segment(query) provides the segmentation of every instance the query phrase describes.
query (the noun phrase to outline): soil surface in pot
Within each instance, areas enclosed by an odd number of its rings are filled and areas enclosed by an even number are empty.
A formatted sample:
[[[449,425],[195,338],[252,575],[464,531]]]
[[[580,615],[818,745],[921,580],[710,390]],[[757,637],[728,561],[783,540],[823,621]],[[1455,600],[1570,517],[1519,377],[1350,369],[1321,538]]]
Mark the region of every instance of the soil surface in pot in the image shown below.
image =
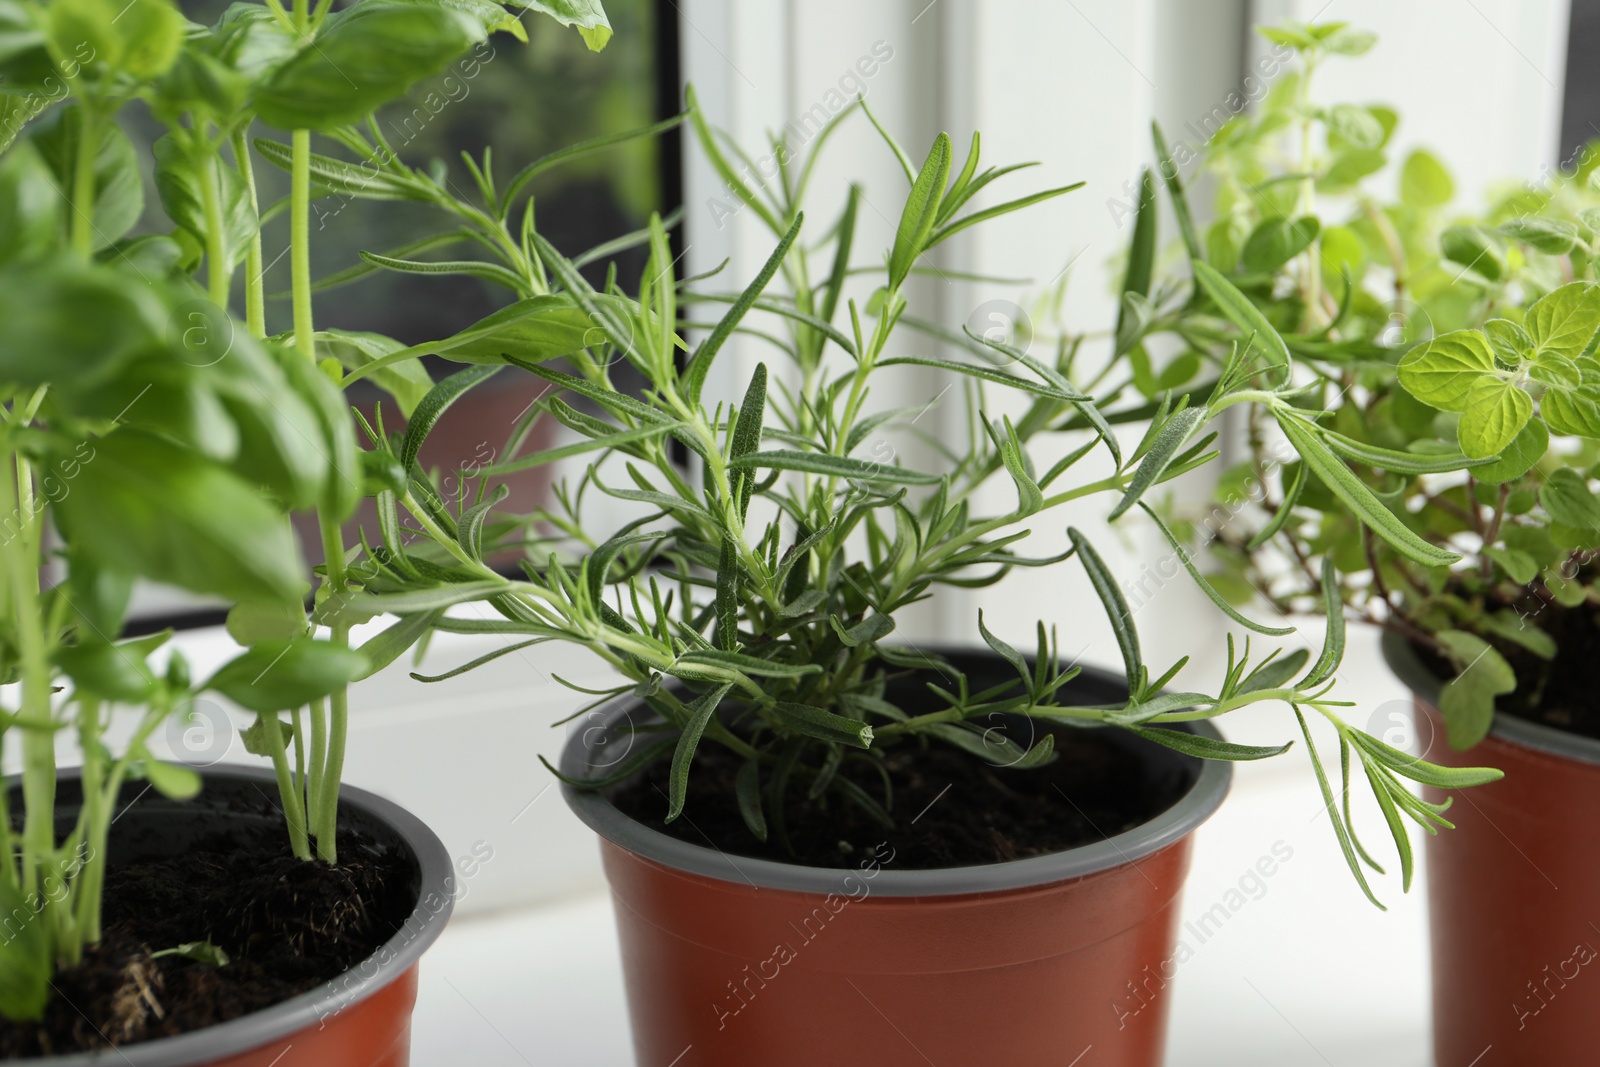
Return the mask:
[[[1171,807],[1187,790],[1191,777],[1174,763],[1159,768],[1133,750],[1133,744],[1155,746],[1109,730],[1049,729],[1041,722],[1013,718],[1002,725],[1009,739],[1031,743],[1033,733],[1054,732],[1056,761],[1034,770],[1001,769],[941,742],[910,739],[884,750],[882,765],[892,790],[892,829],[834,792],[808,802],[805,779],[791,787],[786,829],[792,851],[781,845],[770,804],[766,805],[769,841],[760,842],[745,825],[736,800],[735,779],[743,760],[712,741],[700,744],[691,770],[685,810],[674,823],[666,823],[669,761],[661,761],[606,793],[616,807],[642,824],[693,844],[708,844],[730,853],[818,867],[852,866],[886,840],[893,841],[896,869],[926,869],[999,863],[1057,852],[1096,842],[1137,826]],[[882,805],[885,798],[883,775],[865,759],[846,759],[838,772]],[[888,697],[904,710],[922,710],[921,681],[908,677],[892,682]],[[969,670],[975,691],[998,680]],[[806,759],[821,759],[821,746],[814,746]]]
[[[181,1034],[261,1010],[338,977],[373,954],[401,928],[415,904],[406,860],[389,850],[378,849],[358,835],[341,834],[338,867],[293,859],[280,831],[242,842],[237,838],[211,840],[180,858],[111,865],[107,872],[103,941],[88,951],[82,963],[54,977],[56,992],[41,1023],[15,1024],[0,1020],[0,1056],[8,1059],[100,1049]],[[164,949],[206,940],[223,950],[231,961],[221,967],[176,955],[155,956]]]
[[[1527,625],[1544,631],[1555,640],[1558,651],[1554,660],[1543,660],[1523,646],[1499,636],[1487,638],[1513,667],[1518,683],[1514,692],[1497,698],[1498,711],[1588,737],[1600,738],[1600,689],[1595,680],[1596,663],[1600,663],[1600,609],[1588,604],[1569,608],[1535,599],[1528,607]],[[1418,646],[1417,653],[1438,678],[1451,678],[1456,672],[1453,666],[1431,650]]]

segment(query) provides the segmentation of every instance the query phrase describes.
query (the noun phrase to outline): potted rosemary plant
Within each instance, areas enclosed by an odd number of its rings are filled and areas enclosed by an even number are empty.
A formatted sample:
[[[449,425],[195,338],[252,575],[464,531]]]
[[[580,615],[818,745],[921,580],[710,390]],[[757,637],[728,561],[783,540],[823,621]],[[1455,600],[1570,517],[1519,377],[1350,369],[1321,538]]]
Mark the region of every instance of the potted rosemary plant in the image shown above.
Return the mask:
[[[1273,402],[1256,386],[1259,349],[1239,345],[1207,394],[1163,397],[1124,440],[1097,401],[1072,385],[1078,343],[1043,358],[977,335],[951,335],[910,310],[907,282],[931,250],[960,231],[1076,187],[1054,188],[979,210],[972,199],[1013,168],[981,166],[976,136],[963,162],[942,134],[919,165],[885,133],[908,184],[892,246],[881,257],[855,239],[862,191],[841,189],[842,211],[818,228],[801,211],[828,128],[805,155],[774,145],[781,177],[764,186],[726,154],[689,96],[689,118],[701,151],[777,243],[762,268],[736,286],[677,278],[672,240],[659,218],[640,236],[650,255],[638,293],[596,285],[531,227],[512,245],[488,240],[516,299],[476,328],[372,363],[393,366],[424,352],[478,364],[442,382],[401,434],[377,428],[372,440],[408,470],[408,485],[379,504],[412,512],[427,536],[409,544],[390,518],[383,541],[352,566],[363,588],[347,611],[388,611],[445,631],[503,635],[494,657],[549,640],[580,647],[616,668],[619,682],[582,707],[558,772],[572,808],[598,833],[617,905],[638,1062],[695,1064],[905,1062],[914,1048],[961,1062],[1068,1062],[1092,1044],[1097,1062],[1151,1066],[1161,1059],[1165,1010],[1117,1011],[1142,973],[1172,965],[1176,898],[1187,866],[1190,832],[1223,800],[1231,761],[1283,752],[1225,742],[1209,721],[1243,706],[1273,701],[1334,723],[1343,752],[1381,769],[1412,814],[1429,810],[1398,785],[1401,778],[1455,788],[1492,780],[1498,773],[1421,762],[1345,721],[1329,688],[1343,651],[1343,629],[1331,626],[1322,651],[1256,659],[1237,647],[1217,692],[1169,691],[1185,662],[1154,668],[1143,660],[1130,609],[1088,534],[1074,528],[1064,557],[1031,559],[1021,549],[1029,528],[1069,501],[1103,497],[1111,518],[1146,510],[1150,491],[1216,458],[1205,424],[1227,406]],[[1019,567],[1083,566],[1115,631],[1123,669],[1114,675],[1063,661],[1055,628],[1040,623],[1035,647],[1019,651],[978,621],[968,647],[922,648],[896,638],[906,608],[945,589],[993,582]],[[489,482],[446,496],[411,460],[441,405],[505,363],[551,383],[485,476],[589,454],[592,459],[529,524],[498,523]],[[937,471],[897,462],[890,444],[919,414],[874,403],[873,388],[913,369],[947,374],[965,429]],[[1149,305],[1156,234],[1148,179],[1127,276],[1129,316]],[[770,346],[771,360],[737,376],[725,350],[735,333]],[[1380,536],[1417,549],[1366,488],[1350,489]],[[1234,624],[1268,634],[1288,633],[1240,615],[1184,555],[1186,568]],[[565,426],[572,443],[523,452],[528,426],[541,419]],[[638,509],[621,527],[599,529],[586,503],[602,496]],[[505,544],[523,548],[522,576],[506,578],[483,558]],[[1025,401],[1019,418],[991,418],[985,397],[1003,390]],[[974,491],[996,480],[1015,504],[987,513]],[[503,215],[504,198],[487,174],[481,189],[488,221]],[[1140,330],[1127,324],[1110,360],[1125,365]],[[1315,749],[1311,758],[1331,808],[1337,797]],[[1470,461],[1455,453],[1433,461],[1450,470]],[[738,402],[709,403],[708,382]]]
[[[1170,281],[1149,325],[1214,360],[1231,340],[1264,353],[1279,369],[1248,418],[1248,460],[1222,478],[1223,499],[1205,520],[1220,572],[1241,589],[1262,592],[1281,611],[1324,610],[1335,627],[1347,614],[1382,628],[1385,659],[1417,698],[1416,751],[1446,766],[1488,762],[1506,775],[1448,812],[1436,784],[1410,801],[1394,790],[1390,769],[1356,753],[1389,823],[1407,885],[1414,865],[1398,813],[1459,829],[1427,837],[1434,973],[1435,1062],[1498,1064],[1577,1062],[1600,1036],[1600,992],[1574,980],[1597,953],[1587,904],[1600,892],[1594,812],[1600,811],[1600,723],[1590,672],[1597,628],[1594,552],[1600,545],[1600,499],[1593,490],[1600,439],[1600,289],[1593,271],[1600,214],[1589,151],[1543,183],[1517,185],[1478,216],[1446,214],[1453,192],[1448,171],[1426,151],[1409,154],[1399,169],[1398,200],[1376,197],[1362,180],[1383,168],[1397,116],[1389,108],[1313,104],[1309,78],[1324,57],[1363,52],[1372,37],[1331,23],[1268,31],[1303,59],[1267,96],[1260,111],[1219,131],[1202,164],[1219,183],[1218,219],[1202,242],[1186,231],[1195,289]],[[1347,824],[1340,831],[1353,872],[1380,868]],[[1371,728],[1411,732],[1380,708]]]
[[[0,741],[22,772],[0,796],[0,1058],[55,1064],[101,1062],[109,1045],[120,1062],[141,1065],[406,1062],[416,960],[441,929],[454,895],[450,861],[437,839],[410,814],[365,792],[340,789],[349,685],[399,656],[422,631],[405,621],[353,649],[339,605],[353,593],[341,525],[361,500],[404,481],[387,453],[363,453],[339,385],[342,364],[370,362],[381,338],[316,333],[310,316],[309,205],[354,183],[425,202],[439,183],[388,154],[384,174],[328,171],[310,151],[312,131],[347,143],[373,111],[502,29],[526,38],[518,19],[500,5],[368,0],[346,7],[236,3],[211,28],[190,24],[170,0],[3,0],[0,5],[0,515],[0,679],[6,686]],[[124,637],[130,590],[140,578],[182,587],[230,602],[229,629],[248,648],[207,678],[194,678],[166,634]],[[295,326],[291,337],[265,337],[261,220],[277,211],[257,204],[250,134],[256,120],[286,131],[291,143],[260,150],[289,169]],[[209,690],[258,715],[244,742],[274,769],[197,770],[155,758],[149,742]],[[288,520],[299,509],[319,514],[326,558],[307,620],[311,579]],[[597,3],[526,4],[577,28],[597,50],[611,33]],[[432,384],[416,366],[374,376],[409,410]],[[144,160],[121,120],[137,104],[167,130]],[[150,173],[171,232],[138,233]],[[242,322],[228,308],[232,277],[245,271]],[[57,765],[61,738],[74,740],[81,766]]]

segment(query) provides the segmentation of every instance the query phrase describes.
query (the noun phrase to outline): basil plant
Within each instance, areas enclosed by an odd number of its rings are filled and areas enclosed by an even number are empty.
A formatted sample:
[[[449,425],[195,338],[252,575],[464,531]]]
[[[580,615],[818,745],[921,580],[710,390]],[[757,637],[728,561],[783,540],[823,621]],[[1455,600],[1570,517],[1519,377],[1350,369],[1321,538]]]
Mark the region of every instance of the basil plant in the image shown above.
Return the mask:
[[[108,836],[123,785],[137,780],[180,800],[202,788],[196,771],[152,756],[150,738],[209,690],[259,715],[244,741],[275,761],[291,847],[298,857],[337,861],[336,817],[349,685],[395,657],[416,634],[402,629],[355,650],[343,622],[313,623],[305,606],[315,576],[318,606],[351,594],[341,527],[362,499],[404,480],[389,455],[363,451],[339,384],[344,364],[370,362],[377,341],[317,333],[311,319],[308,206],[356,181],[416,200],[443,198],[441,187],[389,155],[382,175],[328,173],[314,167],[310,132],[348,143],[376,109],[502,29],[527,39],[517,15],[494,3],[365,0],[332,12],[328,3],[234,3],[212,27],[191,24],[171,0],[0,0],[0,609],[0,744],[23,773],[0,797],[0,1014],[15,1021],[41,1017],[56,969],[73,966],[100,937]],[[139,579],[177,586],[234,604],[228,627],[249,648],[206,679],[194,679],[166,633],[125,638],[129,594]],[[291,215],[295,326],[292,337],[265,337],[261,223],[283,207]],[[259,155],[292,171],[288,204],[257,203],[251,132],[258,120],[289,140],[258,142]],[[611,32],[596,2],[518,5],[557,16],[599,49]],[[312,575],[288,523],[292,510],[319,513],[328,564]],[[83,802],[74,816],[57,808],[58,740],[76,745]],[[144,159],[122,126],[129,107],[140,106],[167,130]],[[432,383],[415,367],[374,377],[409,407]],[[232,277],[245,270],[243,319],[228,306]],[[134,724],[115,750],[107,740],[117,708]],[[172,228],[140,226],[149,200],[157,200]]]

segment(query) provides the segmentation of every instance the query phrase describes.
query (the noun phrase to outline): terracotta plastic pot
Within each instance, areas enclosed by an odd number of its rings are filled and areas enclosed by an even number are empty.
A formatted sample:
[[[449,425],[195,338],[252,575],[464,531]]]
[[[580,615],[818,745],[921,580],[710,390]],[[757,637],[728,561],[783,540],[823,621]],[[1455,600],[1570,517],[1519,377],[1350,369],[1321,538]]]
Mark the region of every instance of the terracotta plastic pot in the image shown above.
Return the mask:
[[[1133,830],[1066,852],[995,865],[929,870],[895,869],[892,839],[854,869],[814,868],[730,855],[661,834],[625,816],[599,793],[565,789],[568,804],[603,838],[602,853],[616,908],[637,1063],[643,1067],[815,1067],[824,1063],[957,1067],[1157,1067],[1162,1059],[1180,892],[1189,862],[1190,833],[1222,803],[1232,775],[1228,764],[1199,761],[1119,732],[1151,772],[1179,774],[1186,790],[1176,805]],[[639,703],[613,703],[573,737],[563,755],[562,772],[579,779],[615,761],[618,742],[650,715]],[[1110,701],[1126,697],[1121,680],[1086,671],[1071,699]],[[967,666],[988,656],[945,654]],[[1195,733],[1217,736],[1207,724],[1192,724]]]
[[[30,1067],[408,1067],[411,1018],[417,987],[417,961],[442,930],[452,908],[455,888],[450,858],[441,842],[422,822],[398,806],[366,791],[347,786],[341,788],[340,829],[358,831],[408,859],[417,903],[407,922],[373,957],[338,979],[260,1012],[175,1037],[122,1046],[119,1050],[25,1060]],[[272,771],[253,767],[212,767],[201,772],[205,783],[201,796],[186,802],[167,800],[137,782],[123,788],[120,813],[110,840],[110,862],[184,854],[201,839],[228,833],[231,827],[283,827]],[[57,785],[58,817],[74,821],[82,796],[77,771],[64,771]]]
[[[1521,1067],[1593,1063],[1600,1054],[1600,850],[1600,741],[1507,715],[1496,715],[1489,737],[1465,754],[1448,747],[1436,703],[1440,684],[1405,640],[1385,634],[1383,649],[1391,668],[1414,692],[1418,712],[1435,727],[1427,759],[1450,766],[1492,766],[1505,771],[1505,779],[1458,793],[1448,816],[1458,827],[1427,838],[1435,1062],[1440,1067]]]

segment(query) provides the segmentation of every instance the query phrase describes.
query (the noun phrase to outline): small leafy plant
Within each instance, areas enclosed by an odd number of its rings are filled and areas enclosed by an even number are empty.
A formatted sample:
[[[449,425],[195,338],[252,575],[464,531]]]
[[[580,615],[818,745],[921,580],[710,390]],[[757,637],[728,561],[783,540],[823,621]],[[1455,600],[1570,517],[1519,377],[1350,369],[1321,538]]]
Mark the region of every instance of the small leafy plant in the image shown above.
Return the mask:
[[[1149,491],[1216,458],[1204,423],[1234,404],[1266,405],[1322,449],[1327,435],[1292,409],[1287,354],[1238,345],[1199,402],[1165,395],[1146,409],[1114,412],[1073,384],[1082,338],[1067,339],[1048,359],[971,333],[954,336],[910,311],[907,283],[932,249],[957,232],[1076,188],[1049,189],[979,209],[972,198],[1016,167],[982,167],[978,137],[960,164],[946,135],[936,139],[920,166],[885,132],[908,185],[893,243],[881,259],[862,258],[855,241],[861,190],[847,189],[840,214],[808,242],[802,201],[838,116],[802,155],[775,143],[779,172],[769,189],[741,176],[743,153],[706,125],[691,96],[688,118],[701,149],[730,188],[777,241],[764,266],[737,292],[678,278],[668,228],[657,218],[642,237],[651,253],[637,297],[609,282],[597,288],[539,233],[524,231],[524,249],[543,286],[536,296],[505,279],[519,299],[473,330],[372,364],[373,369],[424,351],[484,363],[441,381],[401,435],[375,426],[370,439],[411,473],[406,489],[380,504],[415,514],[425,537],[408,544],[395,519],[351,571],[365,591],[350,610],[393,613],[447,632],[500,634],[507,644],[432,681],[545,641],[583,646],[619,672],[619,684],[594,696],[634,695],[661,716],[606,777],[573,784],[596,789],[668,762],[667,820],[677,819],[694,801],[690,770],[702,745],[719,745],[740,759],[736,800],[750,833],[782,844],[798,819],[826,818],[823,803],[851,805],[892,826],[891,801],[839,772],[850,763],[878,767],[890,747],[930,739],[1021,774],[1053,759],[1052,733],[1024,748],[985,728],[1003,713],[1063,726],[1118,728],[1204,758],[1259,759],[1288,748],[1238,745],[1161,727],[1271,701],[1328,718],[1338,728],[1346,785],[1353,752],[1396,809],[1429,823],[1443,810],[1413,797],[1402,778],[1455,788],[1495,778],[1496,771],[1456,771],[1415,760],[1342,721],[1329,689],[1344,648],[1342,627],[1331,626],[1323,650],[1251,661],[1247,647],[1232,652],[1217,692],[1167,691],[1187,660],[1156,671],[1144,662],[1129,606],[1088,535],[1072,528],[1066,554],[1036,559],[1019,550],[1033,523],[1067,502],[1103,495],[1112,518],[1148,507]],[[978,636],[1017,672],[1017,682],[981,689],[950,665],[894,640],[898,613],[944,588],[990,585],[1018,568],[1062,565],[1071,558],[1088,573],[1115,631],[1129,692],[1115,707],[1074,703],[1057,636],[1041,624],[1031,661],[977,621]],[[448,495],[413,462],[430,417],[500,362],[520,367],[552,384],[472,490]],[[873,409],[872,385],[909,367],[946,373],[965,418],[966,438],[938,449],[946,465],[936,473],[896,463],[889,435],[914,429],[919,409]],[[493,476],[587,453],[599,454],[530,524],[504,523],[505,539],[492,542]],[[706,404],[706,386],[733,335],[755,338],[777,359],[738,384],[739,403]],[[1340,482],[1380,532],[1428,559],[1444,555],[1396,523],[1353,474]],[[1128,272],[1130,292],[1149,292],[1155,240],[1149,178]],[[889,674],[935,667],[949,680],[909,708],[887,698]],[[1129,350],[1155,323],[1130,299],[1107,372],[1127,367]],[[639,516],[615,529],[596,530],[584,504],[598,495],[637,505]],[[577,437],[573,443],[519,455],[533,420],[552,419]],[[1233,622],[1266,635],[1290,632],[1247,620],[1182,556],[1189,573]],[[522,576],[504,577],[484,560],[495,544],[523,547]],[[992,480],[1010,485],[1015,504],[992,514],[979,508],[975,491]],[[1232,315],[1261,317],[1219,274],[1212,291]],[[1021,396],[1026,408],[1016,419],[988,414],[992,390]],[[1132,443],[1119,438],[1112,421],[1149,423]],[[1331,810],[1338,806],[1316,750],[1311,756]],[[636,392],[618,387],[621,366],[646,383]],[[1410,879],[1410,853],[1397,816],[1392,821]],[[1349,855],[1359,847],[1336,817],[1340,844]],[[554,308],[571,317],[517,328]],[[488,607],[473,618],[451,608],[476,602]],[[581,343],[556,343],[558,323]],[[568,369],[549,365],[559,347]]]
[[[1311,73],[1331,54],[1359,55],[1375,39],[1338,23],[1263,31],[1296,49],[1302,62],[1273,86],[1257,115],[1240,117],[1217,133],[1200,166],[1218,181],[1218,217],[1203,241],[1184,229],[1192,286],[1163,278],[1146,333],[1176,336],[1194,368],[1219,367],[1213,379],[1194,385],[1214,409],[1247,404],[1247,461],[1222,476],[1220,503],[1204,521],[1222,581],[1247,601],[1259,595],[1283,613],[1320,609],[1338,629],[1347,613],[1399,635],[1426,653],[1446,681],[1438,698],[1450,745],[1465,750],[1485,737],[1498,704],[1532,714],[1561,671],[1578,670],[1555,635],[1569,611],[1593,612],[1593,550],[1600,545],[1600,503],[1592,487],[1600,445],[1600,367],[1594,353],[1600,306],[1593,265],[1600,219],[1588,151],[1568,170],[1505,192],[1480,216],[1447,214],[1454,187],[1445,166],[1425,150],[1412,151],[1399,167],[1397,200],[1373,194],[1367,180],[1384,169],[1398,116],[1386,106],[1319,105],[1310,96]],[[1388,768],[1357,746],[1367,778],[1392,829],[1409,879],[1410,857],[1394,813],[1445,826],[1444,810],[1401,795]],[[1347,828],[1351,869],[1376,865]],[[1183,186],[1170,169],[1169,188],[1184,220]]]
[[[274,759],[293,853],[335,862],[338,794],[346,731],[347,686],[398,656],[421,632],[401,626],[354,650],[337,614],[319,636],[304,607],[311,579],[288,521],[291,510],[317,510],[327,559],[315,597],[320,609],[350,595],[341,526],[362,499],[404,480],[389,455],[362,452],[339,384],[345,364],[363,365],[400,346],[371,336],[316,332],[311,318],[310,203],[358,187],[368,195],[441,202],[441,184],[390,156],[375,173],[341,168],[309,151],[313,129],[337,143],[363,142],[354,125],[498,30],[527,39],[520,21],[498,3],[365,0],[333,12],[329,3],[235,3],[211,28],[191,24],[170,0],[0,0],[0,394],[0,682],[11,686],[0,714],[0,744],[21,758],[21,784],[0,796],[0,1014],[18,1022],[42,1017],[55,969],[73,966],[100,937],[108,837],[123,784],[141,778],[168,797],[192,798],[202,786],[194,770],[152,757],[149,739],[208,690],[259,714],[245,745]],[[181,654],[159,652],[171,634],[123,637],[130,593],[137,578],[179,586],[233,603],[228,629],[249,648],[205,680],[192,680]],[[260,225],[286,208],[291,218],[295,329],[290,337],[266,338]],[[290,143],[258,142],[257,152],[291,171],[291,195],[283,205],[258,205],[249,132],[257,120],[288,132]],[[517,4],[552,15],[600,49],[611,31],[595,1]],[[57,809],[57,739],[71,735],[81,756],[82,807],[70,821]],[[408,413],[432,383],[416,364],[371,375]],[[132,106],[144,107],[167,131],[144,162],[118,119]],[[138,233],[147,196],[146,169],[172,230]],[[106,743],[114,705],[137,712],[137,724],[119,753]],[[232,276],[245,267],[243,323],[228,313]],[[156,949],[225,962],[209,945]]]

